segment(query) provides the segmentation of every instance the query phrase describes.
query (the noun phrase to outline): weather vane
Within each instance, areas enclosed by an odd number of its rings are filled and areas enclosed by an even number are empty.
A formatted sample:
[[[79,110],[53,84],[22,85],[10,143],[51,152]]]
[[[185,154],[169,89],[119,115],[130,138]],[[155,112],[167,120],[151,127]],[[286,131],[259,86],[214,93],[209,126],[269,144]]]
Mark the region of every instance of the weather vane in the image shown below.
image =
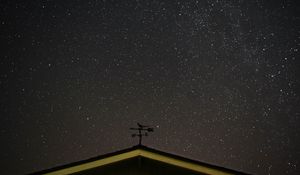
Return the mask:
[[[142,137],[144,136],[148,136],[148,132],[152,132],[154,131],[153,128],[152,128],[148,126],[142,125],[139,123],[137,123],[138,127],[139,128],[130,128],[130,130],[137,130],[138,132],[138,134],[132,134],[132,137],[134,137],[138,136],[139,138],[139,145],[142,145]]]

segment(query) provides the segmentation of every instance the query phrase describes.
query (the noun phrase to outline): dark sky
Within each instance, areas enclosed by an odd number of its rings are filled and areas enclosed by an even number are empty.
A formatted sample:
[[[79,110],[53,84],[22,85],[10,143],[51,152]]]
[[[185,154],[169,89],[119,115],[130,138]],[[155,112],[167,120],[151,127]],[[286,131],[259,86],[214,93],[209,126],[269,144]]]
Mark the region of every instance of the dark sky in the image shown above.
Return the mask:
[[[295,175],[300,173],[300,110],[299,106],[300,68],[299,54],[300,44],[300,27],[299,2],[290,0],[278,1],[246,0],[234,1],[206,0],[193,1],[123,0],[117,1],[77,0],[67,1],[43,0],[21,1],[4,0],[0,2],[0,44],[1,48],[0,73],[0,104],[1,174],[24,174],[84,159],[130,147],[136,144],[138,140],[131,137],[130,127],[135,127],[137,122],[153,126],[156,131],[144,140],[144,145],[160,150],[205,162],[259,175],[268,174],[282,175],[287,174]]]

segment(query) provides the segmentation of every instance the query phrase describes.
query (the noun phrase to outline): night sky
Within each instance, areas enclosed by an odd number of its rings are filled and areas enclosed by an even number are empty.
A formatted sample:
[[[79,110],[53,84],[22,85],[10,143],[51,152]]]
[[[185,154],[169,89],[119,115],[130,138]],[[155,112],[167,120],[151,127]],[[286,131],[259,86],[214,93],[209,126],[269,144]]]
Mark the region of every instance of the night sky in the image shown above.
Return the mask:
[[[131,138],[130,127],[135,127],[137,122],[153,126],[155,131],[146,138],[142,144],[159,150],[197,160],[253,174],[295,175],[300,173],[300,103],[299,98],[300,76],[300,29],[299,0],[271,1],[223,1],[217,0],[195,1],[122,0],[118,1],[76,0],[69,1],[41,0],[24,1],[0,0],[0,44],[1,48],[0,71],[0,104],[1,174],[25,174],[85,159],[134,146],[138,143],[138,138]]]

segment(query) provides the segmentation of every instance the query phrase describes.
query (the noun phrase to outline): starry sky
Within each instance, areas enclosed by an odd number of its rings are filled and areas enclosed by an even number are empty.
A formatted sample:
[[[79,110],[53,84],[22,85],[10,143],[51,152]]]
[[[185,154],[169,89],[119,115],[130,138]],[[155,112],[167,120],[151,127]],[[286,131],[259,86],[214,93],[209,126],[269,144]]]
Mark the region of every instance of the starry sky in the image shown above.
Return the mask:
[[[300,26],[299,4],[298,0],[253,1],[239,0],[235,1],[207,0],[162,1],[156,0],[74,0],[70,1],[48,0],[17,1],[13,0],[2,0],[0,4],[0,42],[1,48],[0,71],[0,103],[1,173],[11,175],[29,173],[81,160],[130,147],[138,143],[138,138],[131,138],[130,127],[135,127],[137,122],[153,126],[155,131],[143,140],[143,144],[152,148],[220,166],[254,174],[297,175],[300,171],[300,114],[299,91],[300,83],[299,72]]]

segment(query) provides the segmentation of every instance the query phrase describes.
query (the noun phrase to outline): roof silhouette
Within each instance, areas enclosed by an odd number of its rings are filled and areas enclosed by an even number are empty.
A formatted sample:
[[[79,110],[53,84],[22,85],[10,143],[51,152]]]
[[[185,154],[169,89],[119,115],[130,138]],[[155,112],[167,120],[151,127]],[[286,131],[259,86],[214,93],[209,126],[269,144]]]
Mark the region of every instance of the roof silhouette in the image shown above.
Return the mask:
[[[146,157],[146,158],[172,165],[173,166],[182,168],[186,169],[203,174],[236,174],[247,175],[247,173],[242,172],[234,170],[219,166],[214,165],[183,157],[178,155],[172,154],[158,150],[142,145],[137,145],[132,147],[114,152],[98,156],[88,159],[79,161],[64,165],[44,170],[30,174],[30,175],[43,174],[71,174],[76,173],[94,168],[98,168],[107,165],[137,157]],[[79,168],[85,166],[89,168]],[[71,173],[65,173],[67,172],[73,172]],[[102,160],[106,160],[104,161],[101,163]]]

